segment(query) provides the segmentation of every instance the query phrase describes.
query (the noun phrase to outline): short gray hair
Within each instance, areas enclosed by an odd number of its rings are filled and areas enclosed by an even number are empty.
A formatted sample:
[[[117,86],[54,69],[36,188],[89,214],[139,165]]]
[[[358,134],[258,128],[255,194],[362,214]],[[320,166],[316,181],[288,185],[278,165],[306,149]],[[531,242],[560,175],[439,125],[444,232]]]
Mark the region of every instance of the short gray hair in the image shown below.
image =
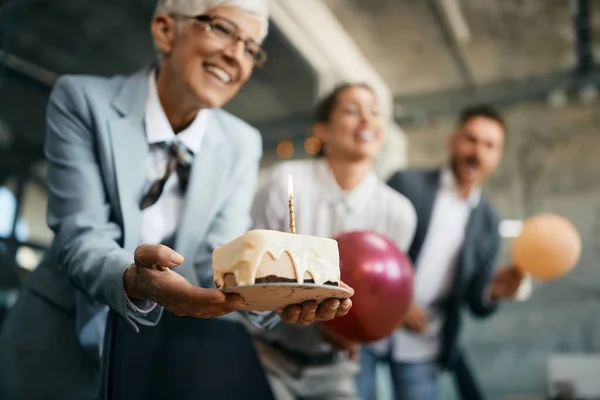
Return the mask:
[[[155,16],[161,14],[169,14],[173,13],[191,16],[200,15],[219,6],[228,6],[237,7],[247,12],[254,17],[260,22],[262,27],[259,39],[261,42],[266,36],[268,30],[269,16],[269,0],[158,0],[155,12]]]

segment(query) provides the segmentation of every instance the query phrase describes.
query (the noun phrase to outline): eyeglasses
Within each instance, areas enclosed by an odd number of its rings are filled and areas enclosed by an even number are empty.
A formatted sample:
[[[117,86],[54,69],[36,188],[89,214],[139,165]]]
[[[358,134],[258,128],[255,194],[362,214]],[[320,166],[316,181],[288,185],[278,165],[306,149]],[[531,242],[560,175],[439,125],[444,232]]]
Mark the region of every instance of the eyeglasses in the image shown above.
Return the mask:
[[[178,18],[193,19],[205,25],[206,30],[213,33],[227,45],[233,45],[239,41],[243,41],[245,52],[251,59],[256,67],[261,67],[267,62],[267,53],[261,47],[259,44],[250,39],[243,39],[238,32],[238,27],[230,21],[222,17],[205,15],[191,16],[172,14],[172,18]]]

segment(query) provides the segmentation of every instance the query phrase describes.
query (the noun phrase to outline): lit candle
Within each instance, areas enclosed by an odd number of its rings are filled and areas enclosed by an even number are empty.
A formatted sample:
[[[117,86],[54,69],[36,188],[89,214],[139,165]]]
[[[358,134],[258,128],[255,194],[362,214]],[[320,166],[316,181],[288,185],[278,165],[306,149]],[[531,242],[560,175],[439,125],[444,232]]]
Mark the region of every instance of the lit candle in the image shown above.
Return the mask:
[[[289,175],[288,184],[289,206],[289,226],[291,233],[295,234],[296,232],[295,219],[294,209],[293,190],[293,182],[291,174]]]

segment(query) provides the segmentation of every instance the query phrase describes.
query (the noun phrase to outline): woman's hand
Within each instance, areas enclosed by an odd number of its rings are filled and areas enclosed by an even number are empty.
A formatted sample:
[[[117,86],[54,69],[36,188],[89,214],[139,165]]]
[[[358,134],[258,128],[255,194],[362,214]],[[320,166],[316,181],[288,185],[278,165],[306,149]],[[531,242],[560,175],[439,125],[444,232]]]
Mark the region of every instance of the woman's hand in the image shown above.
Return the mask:
[[[280,317],[284,322],[306,326],[316,321],[327,321],[337,317],[346,315],[352,306],[352,302],[349,298],[344,300],[332,299],[326,299],[320,305],[313,301],[307,301],[301,304],[291,305],[279,312]],[[352,296],[355,292],[351,287],[340,281],[340,286],[350,291]]]
[[[183,257],[167,246],[145,244],[138,247],[135,252],[134,263],[128,267],[124,275],[125,292],[130,299],[141,299],[153,301],[177,316],[189,316],[203,318],[218,317],[240,309],[245,304],[242,296],[225,294],[218,290],[197,287],[190,284],[180,275],[171,270],[183,263]]]

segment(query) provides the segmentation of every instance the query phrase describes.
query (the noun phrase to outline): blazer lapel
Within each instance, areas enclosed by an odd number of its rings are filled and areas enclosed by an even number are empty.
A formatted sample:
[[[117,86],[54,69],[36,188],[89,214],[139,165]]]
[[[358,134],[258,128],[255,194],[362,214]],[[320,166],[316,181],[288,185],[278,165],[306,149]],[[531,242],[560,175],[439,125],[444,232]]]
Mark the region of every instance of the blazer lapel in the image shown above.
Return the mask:
[[[482,219],[482,210],[481,201],[471,212],[468,221],[460,257],[458,263],[457,280],[454,285],[459,292],[461,292],[472,273],[475,263],[474,256],[475,258],[476,241],[480,232],[482,231],[481,225]]]
[[[149,67],[130,77],[125,83],[113,101],[113,105],[119,113],[120,117],[109,122],[109,129],[113,153],[117,186],[123,221],[124,240],[123,247],[132,252],[141,242],[142,214],[139,205],[146,173],[146,163],[149,151],[144,125],[144,115],[147,92],[147,82]]]
[[[184,276],[192,285],[199,285],[194,265],[195,254],[198,249],[197,245],[202,242],[216,216],[228,172],[230,168],[231,158],[227,151],[226,131],[220,119],[217,111],[211,110],[207,131],[202,143],[200,151],[195,156],[183,209],[175,242],[175,250],[185,257],[184,265],[177,268],[177,272]]]
[[[413,243],[409,251],[409,254],[416,268],[416,263],[427,234],[436,197],[439,184],[440,174],[440,169],[426,173],[420,189],[419,199],[416,205],[416,209],[418,217],[417,228],[413,242]]]

